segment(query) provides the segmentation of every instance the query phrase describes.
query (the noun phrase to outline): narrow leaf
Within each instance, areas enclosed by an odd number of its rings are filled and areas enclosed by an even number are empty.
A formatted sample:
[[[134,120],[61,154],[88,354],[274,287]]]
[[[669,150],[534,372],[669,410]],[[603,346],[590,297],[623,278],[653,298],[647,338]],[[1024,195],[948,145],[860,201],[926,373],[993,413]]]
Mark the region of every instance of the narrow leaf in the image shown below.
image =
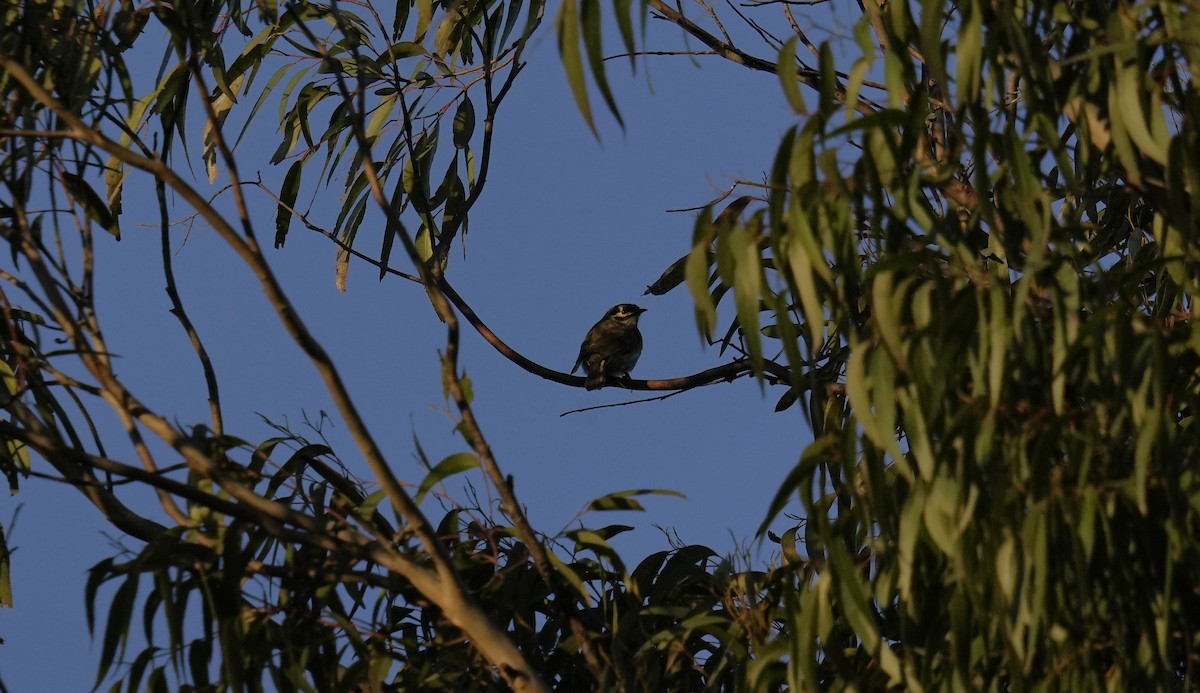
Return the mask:
[[[280,193],[277,207],[276,224],[276,232],[274,240],[274,248],[283,248],[294,214],[294,208],[298,195],[303,167],[303,159],[293,162],[285,176]]]
[[[4,528],[0,523],[0,607],[13,607],[14,603],[11,582],[10,551],[8,548]]]
[[[706,207],[697,220],[693,236],[693,246],[685,264],[685,277],[693,299],[697,323],[702,339],[706,341],[710,339],[716,324],[716,305],[709,292],[709,269],[711,265],[711,254],[712,230],[711,209]]]
[[[479,464],[478,457],[472,453],[462,452],[450,455],[437,464],[426,476],[421,483],[415,498],[416,502],[420,503],[431,488],[449,477],[462,472],[477,468]]]
[[[456,111],[453,122],[453,145],[460,150],[468,147],[475,128],[475,113],[473,105],[469,97],[464,96]]]
[[[138,573],[132,573],[123,582],[114,596],[109,612],[102,645],[99,669],[96,681],[97,686],[101,682],[116,659],[118,649],[127,639],[133,607],[138,588]]]
[[[599,0],[582,0],[581,22],[583,30],[583,38],[584,44],[594,80],[609,110],[620,125],[624,128],[624,123],[617,106],[607,79],[604,62],[601,28],[600,4]]]
[[[587,506],[587,511],[632,510],[644,510],[640,503],[633,499],[637,496],[656,495],[667,495],[682,498],[687,498],[682,493],[668,489],[637,489],[616,492],[594,499]]]
[[[577,0],[564,0],[557,18],[557,27],[559,50],[566,76],[577,106],[594,136],[600,138],[591,113],[584,72],[582,54],[580,50],[579,10]]]
[[[81,176],[64,171],[63,178],[65,186],[76,202],[82,207],[89,218],[111,234],[120,241],[120,230],[116,215],[112,212],[104,200]]]
[[[792,36],[780,49],[777,64],[777,69],[783,91],[788,103],[797,114],[804,116],[808,114],[807,108],[799,87],[798,68],[795,53],[798,37]]]

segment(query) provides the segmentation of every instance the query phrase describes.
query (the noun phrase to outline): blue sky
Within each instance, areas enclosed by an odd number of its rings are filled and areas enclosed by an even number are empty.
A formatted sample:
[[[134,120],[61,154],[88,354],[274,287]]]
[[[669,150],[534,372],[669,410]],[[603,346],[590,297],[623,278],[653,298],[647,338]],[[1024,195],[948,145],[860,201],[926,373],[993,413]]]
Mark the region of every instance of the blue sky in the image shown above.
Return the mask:
[[[500,112],[488,189],[472,213],[465,257],[456,248],[447,277],[481,317],[513,347],[543,365],[569,371],[585,331],[615,302],[636,302],[649,309],[641,321],[646,346],[634,376],[657,379],[685,375],[723,362],[715,348],[701,348],[685,288],[664,297],[642,297],[643,289],[690,247],[694,215],[666,210],[698,206],[718,196],[736,178],[761,180],[783,132],[795,122],[773,75],[754,73],[715,58],[654,57],[631,76],[626,62],[610,62],[613,85],[627,126],[624,132],[598,107],[599,142],[592,136],[568,92],[551,31],[543,31],[528,57],[530,63]],[[810,438],[799,409],[773,413],[780,388],[762,391],[752,379],[716,385],[660,401],[559,416],[572,409],[645,397],[610,387],[594,393],[541,380],[510,363],[472,332],[464,338],[461,362],[473,382],[479,422],[537,529],[555,534],[593,497],[628,488],[668,488],[688,496],[646,498],[647,512],[594,515],[584,519],[591,526],[619,523],[637,526],[615,542],[630,562],[667,545],[658,525],[725,554],[750,540],[772,496]],[[334,287],[334,247],[329,241],[294,224],[285,248],[269,254],[299,312],[334,357],[398,477],[417,484],[422,476],[411,441],[415,432],[432,460],[466,449],[445,412],[436,361],[445,334],[420,288],[396,278],[379,282],[373,267],[353,263],[346,294]],[[0,510],[11,536],[15,609],[0,611],[0,675],[11,691],[86,690],[94,680],[99,643],[90,641],[84,623],[83,585],[88,567],[114,552],[104,520],[72,488],[31,478]],[[287,339],[250,274],[209,230],[198,224],[176,242],[176,269],[182,294],[221,374],[227,429],[254,443],[273,434],[259,415],[303,429],[301,420],[332,409],[312,368]],[[121,356],[119,372],[138,396],[184,425],[206,421],[202,378],[163,292],[152,190],[145,177],[129,182],[121,243],[102,238],[97,293],[110,347]],[[249,138],[240,152],[243,175],[281,176],[265,163],[277,142],[273,137]],[[324,431],[351,469],[367,474],[336,415]],[[264,243],[273,235],[274,204],[252,196],[252,212]],[[481,476],[469,474],[448,481],[447,490],[458,498],[465,478],[482,487]],[[133,492],[134,506],[154,515],[158,507],[148,494]],[[678,41],[652,24],[650,37]],[[320,199],[333,201],[341,190],[324,190]],[[753,551],[767,561],[772,544]]]

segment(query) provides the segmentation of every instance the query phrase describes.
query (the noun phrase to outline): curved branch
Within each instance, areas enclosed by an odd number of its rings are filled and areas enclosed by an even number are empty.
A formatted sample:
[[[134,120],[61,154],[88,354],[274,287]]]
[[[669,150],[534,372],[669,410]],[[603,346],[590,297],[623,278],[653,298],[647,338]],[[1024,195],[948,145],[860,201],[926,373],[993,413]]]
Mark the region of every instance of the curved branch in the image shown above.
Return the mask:
[[[475,330],[499,353],[527,372],[547,380],[573,387],[584,387],[585,378],[549,368],[534,361],[512,347],[496,334],[478,315],[464,298],[459,294],[442,274],[435,280],[444,295]],[[736,360],[690,375],[666,379],[628,380],[612,383],[631,390],[661,391],[666,390],[685,390],[722,381],[729,381],[752,372],[748,362],[743,359]],[[388,274],[421,284],[431,281],[396,269],[379,260],[353,248],[330,232],[313,224],[303,214],[288,206],[288,211],[296,217],[309,229],[324,236],[344,251]],[[764,362],[764,371],[780,381],[790,382],[790,368],[769,360]],[[284,204],[271,191],[260,183],[253,183],[280,204]]]
[[[155,178],[155,192],[160,212],[160,234],[161,256],[164,275],[165,290],[172,305],[170,311],[181,325],[200,364],[206,385],[214,436],[225,435],[218,379],[211,358],[185,308],[176,283],[169,243],[169,221],[167,211],[166,187],[161,179]]]
[[[574,387],[584,387],[585,378],[548,368],[530,359],[511,347],[483,322],[471,307],[442,276],[439,282],[440,289],[466,319],[487,342],[501,354],[520,367],[530,373],[551,381]],[[739,359],[690,375],[673,378],[641,380],[629,379],[609,382],[626,389],[651,391],[662,390],[684,390],[723,381],[728,381],[753,372],[750,363],[744,359]],[[769,360],[764,362],[764,371],[780,380],[790,382],[790,368]]]

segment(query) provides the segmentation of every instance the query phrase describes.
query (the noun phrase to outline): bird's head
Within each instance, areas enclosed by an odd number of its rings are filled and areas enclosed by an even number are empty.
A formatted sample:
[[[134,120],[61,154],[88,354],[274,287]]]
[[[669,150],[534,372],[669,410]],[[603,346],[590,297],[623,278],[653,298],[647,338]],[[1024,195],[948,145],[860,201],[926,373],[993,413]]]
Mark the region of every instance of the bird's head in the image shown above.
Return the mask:
[[[628,323],[637,324],[638,317],[647,310],[636,305],[632,304],[618,304],[612,308],[607,312],[605,317],[622,323]]]

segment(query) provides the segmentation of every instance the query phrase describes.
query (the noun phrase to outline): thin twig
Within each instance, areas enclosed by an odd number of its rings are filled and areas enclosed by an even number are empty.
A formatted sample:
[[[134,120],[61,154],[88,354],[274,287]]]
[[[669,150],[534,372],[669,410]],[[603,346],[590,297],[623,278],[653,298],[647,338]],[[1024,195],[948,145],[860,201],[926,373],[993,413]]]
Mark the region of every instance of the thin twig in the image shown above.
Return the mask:
[[[619,407],[650,402],[661,401],[683,394],[686,390],[678,390],[661,395],[632,400],[621,402],[601,404],[569,410],[559,414],[560,418],[572,414],[614,407]]]

